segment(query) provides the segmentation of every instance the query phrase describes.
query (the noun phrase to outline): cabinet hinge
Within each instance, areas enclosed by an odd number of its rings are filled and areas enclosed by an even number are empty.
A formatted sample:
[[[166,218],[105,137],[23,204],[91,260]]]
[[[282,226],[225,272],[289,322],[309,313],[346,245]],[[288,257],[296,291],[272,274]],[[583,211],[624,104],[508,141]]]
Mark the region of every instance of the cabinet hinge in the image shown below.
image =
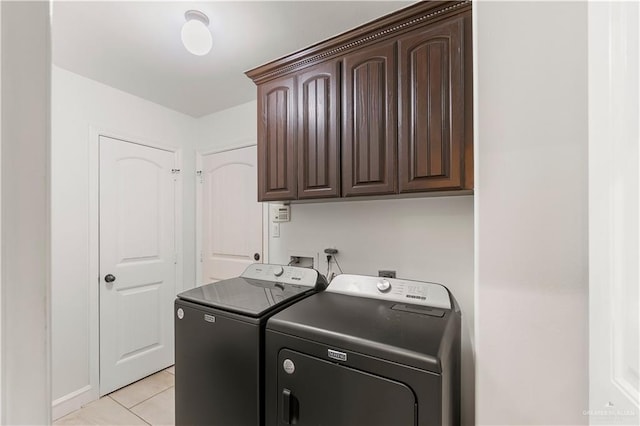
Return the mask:
[[[196,174],[199,179],[199,182],[202,183],[203,183],[203,172],[202,170],[198,170],[197,172],[196,170]]]
[[[171,173],[174,174],[178,174],[182,171],[179,169],[177,169],[173,168],[172,170],[171,168]]]

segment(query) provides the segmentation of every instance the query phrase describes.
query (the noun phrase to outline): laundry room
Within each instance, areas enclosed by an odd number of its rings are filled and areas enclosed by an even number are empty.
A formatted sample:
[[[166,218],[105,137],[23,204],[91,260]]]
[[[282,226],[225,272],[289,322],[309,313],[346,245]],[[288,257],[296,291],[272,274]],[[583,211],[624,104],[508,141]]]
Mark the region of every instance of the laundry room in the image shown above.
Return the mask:
[[[0,2],[1,163],[0,424],[301,425],[540,425],[638,424],[638,371],[639,160],[637,138],[640,5],[636,3],[457,1],[54,1]]]

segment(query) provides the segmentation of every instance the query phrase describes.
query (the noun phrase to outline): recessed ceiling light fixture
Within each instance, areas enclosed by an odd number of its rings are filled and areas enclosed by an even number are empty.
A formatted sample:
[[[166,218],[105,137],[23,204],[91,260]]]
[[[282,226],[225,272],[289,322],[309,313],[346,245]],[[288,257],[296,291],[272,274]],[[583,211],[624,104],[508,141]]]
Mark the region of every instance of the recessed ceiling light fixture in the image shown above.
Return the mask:
[[[212,35],[208,28],[209,22],[209,18],[203,12],[196,10],[189,10],[185,12],[186,23],[183,26],[181,32],[181,39],[186,49],[191,53],[198,56],[204,56],[212,49]]]

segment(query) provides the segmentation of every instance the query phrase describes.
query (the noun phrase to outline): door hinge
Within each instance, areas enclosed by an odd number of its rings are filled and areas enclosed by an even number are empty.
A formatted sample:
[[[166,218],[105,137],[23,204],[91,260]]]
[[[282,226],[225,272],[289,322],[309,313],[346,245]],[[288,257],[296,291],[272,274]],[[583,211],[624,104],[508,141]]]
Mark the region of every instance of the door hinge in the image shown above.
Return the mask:
[[[199,179],[199,183],[203,183],[203,172],[202,170],[198,170],[197,172],[196,170],[196,174]]]

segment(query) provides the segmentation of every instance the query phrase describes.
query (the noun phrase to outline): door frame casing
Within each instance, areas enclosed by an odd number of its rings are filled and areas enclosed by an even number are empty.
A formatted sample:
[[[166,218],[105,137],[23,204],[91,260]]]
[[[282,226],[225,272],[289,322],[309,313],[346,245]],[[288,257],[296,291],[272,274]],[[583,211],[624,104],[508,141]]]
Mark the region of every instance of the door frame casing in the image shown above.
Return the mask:
[[[195,225],[196,229],[195,238],[195,243],[196,247],[195,256],[196,285],[202,285],[202,245],[202,232],[203,228],[202,219],[202,213],[203,187],[201,177],[197,175],[197,171],[202,171],[203,157],[206,156],[256,146],[258,141],[254,138],[239,141],[234,144],[223,145],[217,148],[196,150],[195,156],[196,164],[196,174],[194,180],[196,188],[195,193],[196,200],[195,205]],[[262,202],[262,263],[268,263],[269,223],[268,225],[269,216],[268,203]]]
[[[183,149],[176,145],[96,125],[90,125],[88,136],[88,172],[89,177],[88,186],[89,207],[88,212],[89,233],[88,244],[89,264],[87,281],[89,285],[88,297],[89,359],[89,384],[53,402],[53,419],[76,409],[89,402],[99,399],[100,395],[100,328],[99,305],[100,266],[99,257],[99,178],[100,174],[99,151],[99,143],[100,137],[106,137],[174,153],[176,168],[183,170]],[[175,242],[177,257],[175,285],[175,292],[183,288],[184,267],[183,254],[183,192],[182,177],[179,172],[176,176],[175,197]]]
[[[589,419],[589,425],[620,423],[632,424],[640,418],[637,389],[621,374],[624,366],[622,354],[626,346],[638,346],[638,340],[631,342],[623,338],[625,318],[619,303],[627,298],[627,288],[638,285],[639,267],[630,260],[637,256],[640,222],[633,213],[628,216],[622,213],[631,209],[640,210],[638,190],[640,182],[635,166],[640,162],[638,151],[630,152],[629,146],[635,146],[640,130],[636,119],[640,92],[637,81],[640,53],[637,24],[640,20],[640,7],[635,3],[588,3],[589,93],[588,113],[589,117],[589,323],[589,405],[584,413]]]

